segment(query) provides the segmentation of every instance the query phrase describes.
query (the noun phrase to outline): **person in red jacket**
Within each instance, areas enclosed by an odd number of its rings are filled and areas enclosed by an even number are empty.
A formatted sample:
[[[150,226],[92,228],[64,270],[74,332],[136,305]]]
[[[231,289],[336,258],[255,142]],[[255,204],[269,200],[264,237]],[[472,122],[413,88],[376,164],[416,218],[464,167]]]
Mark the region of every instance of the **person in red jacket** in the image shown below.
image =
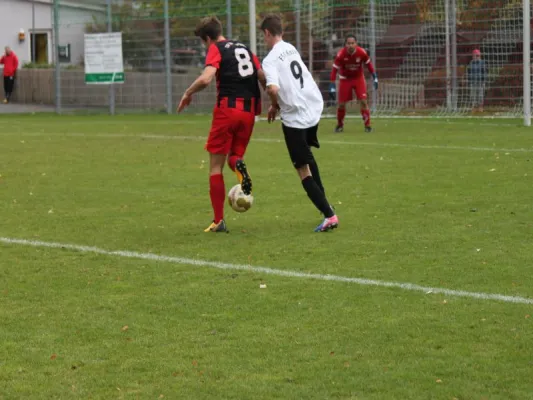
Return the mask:
[[[5,47],[5,53],[0,59],[0,64],[4,65],[3,75],[4,77],[4,90],[5,94],[4,103],[8,103],[12,94],[15,82],[16,72],[18,68],[19,62],[17,57],[15,53],[9,47]]]
[[[335,132],[342,132],[346,113],[345,104],[353,99],[353,91],[360,102],[361,113],[364,123],[366,132],[372,132],[370,121],[370,110],[367,99],[367,91],[363,68],[364,64],[372,75],[374,88],[377,89],[378,85],[378,78],[370,58],[365,50],[357,45],[356,39],[354,35],[348,35],[345,40],[345,47],[339,51],[335,59],[330,78],[330,95],[333,101],[335,96],[336,88],[335,84],[338,70],[340,77],[338,99],[337,119],[338,121]]]

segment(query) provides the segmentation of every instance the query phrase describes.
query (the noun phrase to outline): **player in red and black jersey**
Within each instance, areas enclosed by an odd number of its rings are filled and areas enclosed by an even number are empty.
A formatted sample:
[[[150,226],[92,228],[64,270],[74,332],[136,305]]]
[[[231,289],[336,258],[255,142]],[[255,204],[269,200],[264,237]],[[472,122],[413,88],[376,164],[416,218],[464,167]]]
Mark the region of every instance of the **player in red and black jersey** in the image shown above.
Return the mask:
[[[363,68],[364,64],[372,75],[374,87],[377,91],[378,85],[378,81],[377,74],[367,53],[363,48],[358,46],[354,35],[348,35],[345,40],[345,47],[339,51],[335,59],[330,78],[330,95],[334,98],[336,90],[335,84],[336,80],[337,72],[339,72],[339,87],[337,117],[338,123],[335,132],[342,132],[346,113],[345,104],[353,99],[353,91],[360,102],[360,108],[365,127],[365,132],[372,132],[370,121],[370,109],[368,105],[366,83]]]
[[[266,83],[259,59],[242,43],[224,38],[220,21],[215,17],[206,17],[201,20],[196,29],[195,35],[201,38],[208,49],[204,71],[185,92],[178,107],[178,113],[189,105],[192,99],[192,95],[206,88],[215,76],[217,85],[217,98],[211,128],[205,148],[210,154],[210,196],[214,214],[213,222],[204,232],[227,232],[224,216],[224,208],[226,193],[222,171],[226,160],[231,169],[235,172],[245,194],[252,193],[252,182],[243,158],[252,133],[256,117],[261,111],[261,96],[258,82]]]

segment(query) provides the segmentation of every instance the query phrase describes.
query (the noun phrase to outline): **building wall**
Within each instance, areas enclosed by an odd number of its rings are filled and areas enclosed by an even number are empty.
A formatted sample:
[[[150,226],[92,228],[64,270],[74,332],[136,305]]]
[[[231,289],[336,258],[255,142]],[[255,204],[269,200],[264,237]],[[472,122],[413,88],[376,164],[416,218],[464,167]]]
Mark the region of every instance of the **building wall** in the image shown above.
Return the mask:
[[[31,61],[31,46],[30,33],[32,26],[32,6],[30,2],[22,0],[0,0],[0,45],[2,49],[2,54],[4,46],[10,46],[19,58],[21,65]],[[52,30],[51,5],[35,2],[35,24],[36,32],[41,33],[47,32],[49,35],[49,62],[52,62],[52,54],[51,37]],[[19,42],[18,35],[22,28],[26,33],[26,38],[24,42]]]
[[[59,37],[59,46],[65,46],[70,44],[71,52],[71,64],[79,65],[84,60],[84,35],[87,23],[93,22],[93,17],[96,17],[100,20],[106,16],[103,10],[91,9],[83,9],[64,6],[60,10]]]
[[[31,61],[31,46],[30,33],[32,29],[32,2],[27,0],[0,0],[0,47],[2,53],[5,46],[10,46],[19,58],[21,66]],[[102,17],[105,13],[102,7],[88,6],[62,0],[59,15],[59,46],[71,45],[71,64],[78,64],[82,61],[84,52],[84,36],[86,24],[92,21],[94,15]],[[55,56],[54,52],[53,21],[51,0],[35,0],[35,33],[48,33],[48,62],[53,64]],[[22,28],[26,33],[26,38],[24,42],[19,42],[18,35]]]

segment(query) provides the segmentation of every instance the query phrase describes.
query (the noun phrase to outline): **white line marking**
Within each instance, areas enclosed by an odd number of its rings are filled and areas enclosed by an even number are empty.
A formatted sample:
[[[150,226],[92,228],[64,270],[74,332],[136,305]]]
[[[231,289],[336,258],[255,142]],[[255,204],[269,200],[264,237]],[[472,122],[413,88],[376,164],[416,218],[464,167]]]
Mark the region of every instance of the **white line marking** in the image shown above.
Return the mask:
[[[128,251],[110,251],[96,247],[59,243],[0,237],[0,242],[8,244],[72,250],[81,252],[154,261],[214,268],[225,270],[240,270],[264,274],[286,277],[350,283],[361,285],[394,288],[410,291],[438,294],[444,294],[449,296],[464,297],[485,300],[494,300],[511,303],[522,304],[533,304],[533,299],[521,297],[487,293],[456,290],[442,288],[426,287],[410,283],[393,282],[362,278],[356,278],[333,275],[317,274],[286,270],[281,270],[265,267],[238,264],[234,264],[186,258]]]
[[[533,148],[507,148],[485,147],[455,146],[433,145],[408,144],[392,143],[370,142],[355,142],[331,140],[320,140],[322,144],[341,145],[366,146],[379,147],[426,149],[454,150],[465,151],[482,151],[499,152],[522,153],[533,153]],[[199,136],[164,135],[150,134],[140,134],[136,135],[124,134],[94,134],[72,133],[57,134],[41,133],[13,133],[8,132],[0,134],[0,136],[37,137],[74,137],[97,138],[129,138],[133,139],[137,138],[144,139],[167,140],[182,140],[205,141],[207,137]],[[267,143],[281,143],[284,141],[280,139],[261,138],[256,135],[252,137],[252,141]]]

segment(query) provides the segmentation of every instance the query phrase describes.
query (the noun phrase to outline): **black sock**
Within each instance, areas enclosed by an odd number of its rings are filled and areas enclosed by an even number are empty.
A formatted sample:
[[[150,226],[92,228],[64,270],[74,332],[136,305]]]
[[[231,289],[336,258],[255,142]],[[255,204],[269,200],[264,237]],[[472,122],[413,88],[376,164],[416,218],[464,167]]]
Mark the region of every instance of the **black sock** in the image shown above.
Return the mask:
[[[317,209],[323,213],[325,217],[329,218],[333,216],[334,213],[327,200],[324,194],[312,176],[309,176],[302,180],[302,184],[308,196],[311,200]]]
[[[310,162],[309,166],[312,176],[314,180],[322,192],[325,194],[325,190],[322,183],[317,163],[315,161],[311,163]]]

